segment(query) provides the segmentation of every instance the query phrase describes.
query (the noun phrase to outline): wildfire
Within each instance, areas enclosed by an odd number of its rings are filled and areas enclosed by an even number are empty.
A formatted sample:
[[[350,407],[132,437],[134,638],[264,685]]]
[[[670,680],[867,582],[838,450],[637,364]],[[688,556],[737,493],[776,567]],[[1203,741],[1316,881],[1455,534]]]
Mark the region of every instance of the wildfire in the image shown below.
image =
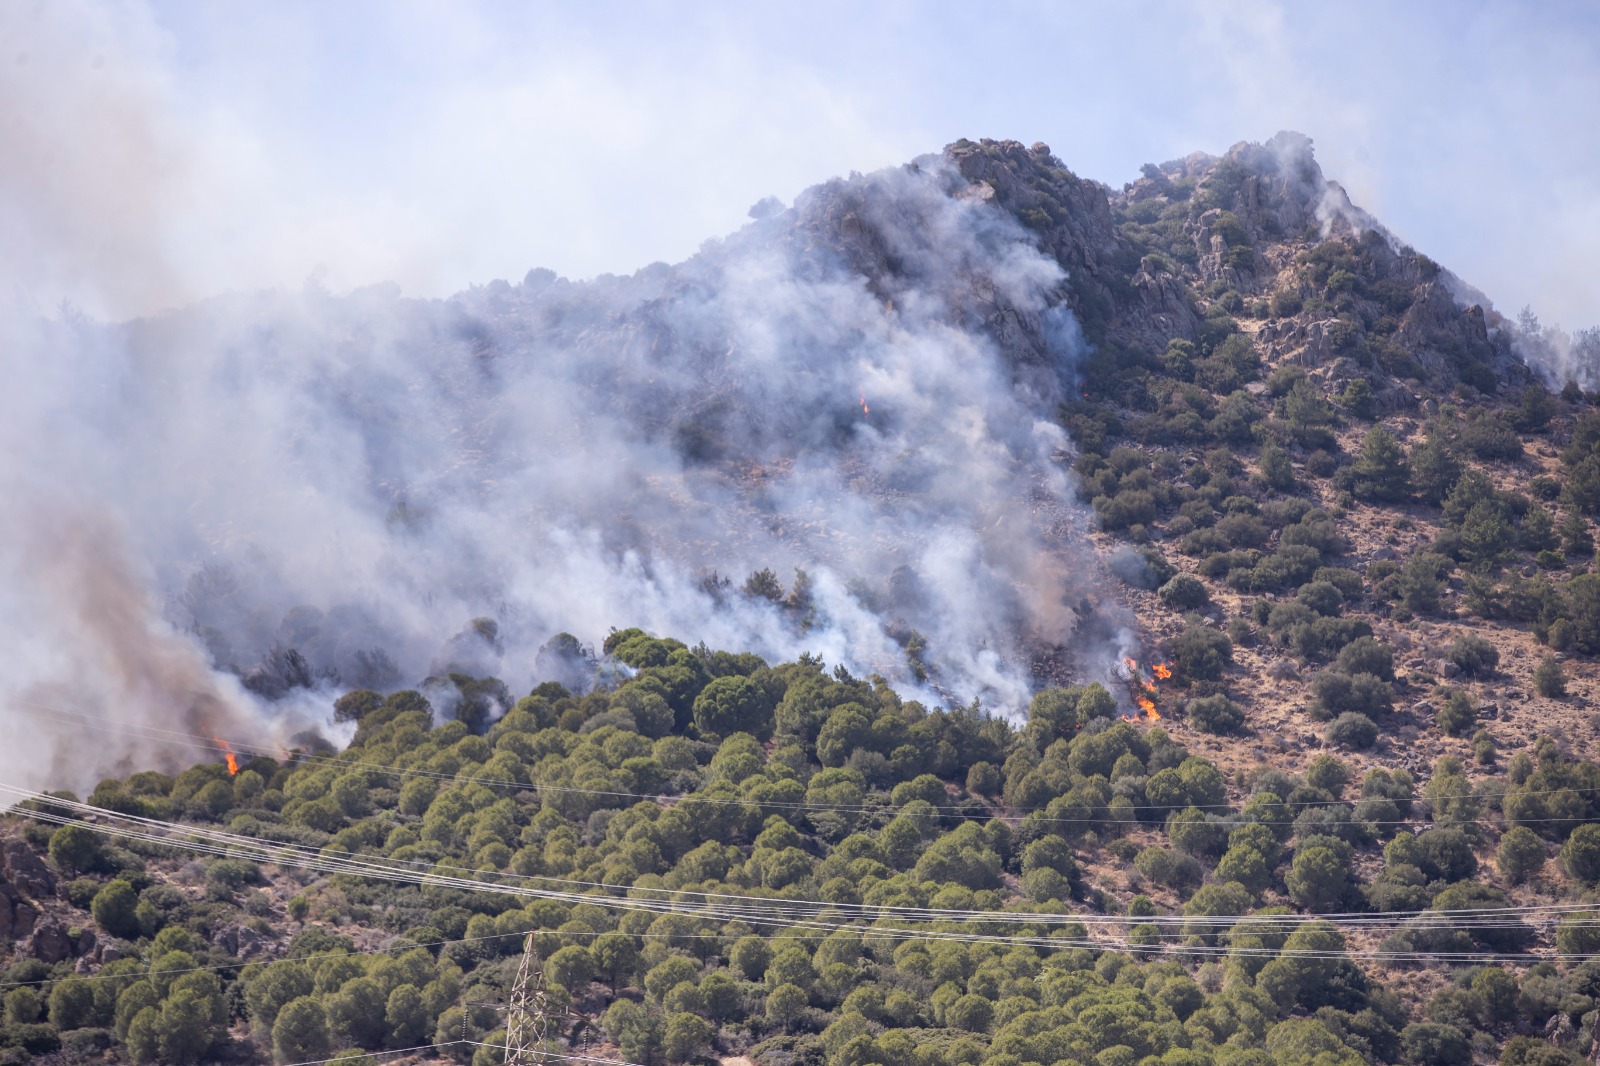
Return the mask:
[[[1130,657],[1124,657],[1123,662],[1126,669],[1134,702],[1141,710],[1146,719],[1153,721],[1161,719],[1153,698],[1158,692],[1156,682],[1146,675],[1145,671],[1136,660]],[[1149,670],[1159,679],[1171,678],[1171,668],[1166,664],[1153,664]]]
[[[239,771],[238,759],[236,754],[228,742],[218,737],[212,737],[214,741],[222,750],[230,775],[236,775]]]
[[[870,408],[863,394],[860,398],[860,405],[863,411],[864,415],[870,415]]]

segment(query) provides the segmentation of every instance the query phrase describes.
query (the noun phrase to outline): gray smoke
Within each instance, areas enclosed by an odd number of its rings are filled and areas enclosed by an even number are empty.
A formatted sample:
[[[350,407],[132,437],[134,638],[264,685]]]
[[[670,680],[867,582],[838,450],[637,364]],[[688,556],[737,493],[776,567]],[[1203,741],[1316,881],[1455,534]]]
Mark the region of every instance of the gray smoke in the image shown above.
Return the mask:
[[[878,672],[934,701],[974,699],[1019,714],[1034,686],[1029,650],[1072,643],[1096,571],[1067,471],[1069,443],[1052,416],[1081,348],[1059,268],[1017,224],[936,157],[912,166],[822,186],[680,265],[576,284],[541,270],[440,301],[406,300],[384,285],[338,298],[318,290],[219,297],[175,313],[118,325],[11,315],[4,419],[7,567],[16,596],[3,617],[5,697],[13,707],[54,705],[118,722],[259,721],[286,735],[350,686],[409,686],[448,669],[501,677],[518,694],[540,679],[539,650],[561,630],[597,646],[611,627],[629,626],[782,659],[808,651],[857,671]],[[801,570],[809,579],[787,606],[741,591],[747,575],[768,568],[790,593]],[[1101,669],[1115,649],[1080,648],[1079,664]]]
[[[1525,307],[1514,324],[1506,324],[1517,352],[1552,388],[1559,389],[1571,381],[1588,390],[1600,389],[1600,326],[1569,332],[1557,325],[1542,325],[1531,308]]]

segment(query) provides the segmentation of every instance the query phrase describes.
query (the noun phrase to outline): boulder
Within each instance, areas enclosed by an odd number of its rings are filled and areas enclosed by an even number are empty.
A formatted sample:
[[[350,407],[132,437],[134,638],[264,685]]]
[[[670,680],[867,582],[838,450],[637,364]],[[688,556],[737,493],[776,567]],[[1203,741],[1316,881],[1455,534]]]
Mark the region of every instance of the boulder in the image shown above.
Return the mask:
[[[22,895],[36,899],[55,895],[57,879],[33,849],[21,840],[12,837],[0,845],[0,875],[16,887]]]
[[[72,956],[74,952],[75,943],[67,928],[58,920],[53,917],[47,917],[38,924],[22,951],[48,964],[54,964]]]
[[[39,918],[39,910],[31,901],[19,898],[13,901],[11,909],[11,940],[22,941],[31,935]]]

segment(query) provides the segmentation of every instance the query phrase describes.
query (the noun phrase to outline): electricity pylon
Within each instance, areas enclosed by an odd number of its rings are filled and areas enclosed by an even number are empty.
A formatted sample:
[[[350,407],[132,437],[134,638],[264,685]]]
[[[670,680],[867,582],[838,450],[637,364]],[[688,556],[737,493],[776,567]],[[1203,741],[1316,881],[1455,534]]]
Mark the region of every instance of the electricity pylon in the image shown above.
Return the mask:
[[[541,963],[536,951],[532,931],[525,938],[524,952],[507,1010],[505,1065],[510,1066],[552,1066],[554,1059],[548,1052],[551,1025]]]

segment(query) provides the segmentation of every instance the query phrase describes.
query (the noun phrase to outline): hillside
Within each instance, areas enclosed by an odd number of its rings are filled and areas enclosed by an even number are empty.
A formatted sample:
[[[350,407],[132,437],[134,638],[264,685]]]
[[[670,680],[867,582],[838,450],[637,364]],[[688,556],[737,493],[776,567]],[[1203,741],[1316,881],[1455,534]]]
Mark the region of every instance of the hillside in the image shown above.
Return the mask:
[[[683,264],[577,286],[537,271],[431,307],[367,293],[330,306],[316,327],[356,347],[382,322],[425,352],[452,449],[428,495],[401,476],[412,407],[386,408],[393,381],[368,396],[337,375],[308,376],[360,417],[387,536],[419,547],[410,562],[465,576],[428,597],[430,627],[498,577],[525,592],[517,570],[490,565],[477,514],[528,488],[538,508],[578,490],[625,566],[573,566],[597,591],[574,615],[659,595],[693,633],[619,617],[599,648],[542,633],[516,610],[475,618],[439,649],[377,607],[294,606],[212,569],[182,600],[216,677],[286,715],[315,697],[333,704],[323,732],[278,745],[184,707],[144,725],[53,707],[57,727],[109,750],[137,735],[168,763],[104,779],[84,796],[3,786],[23,804],[0,826],[0,921],[8,936],[0,1062],[500,1062],[508,991],[532,930],[564,1057],[655,1065],[747,1057],[762,1066],[1158,1066],[1486,1062],[1578,1065],[1600,1050],[1600,764],[1592,761],[1600,680],[1600,586],[1592,522],[1600,507],[1600,397],[1524,361],[1540,338],[1352,205],[1295,133],[1150,167],[1119,192],[1076,177],[1044,145],[963,141],[899,171],[827,183]],[[521,437],[516,379],[564,352],[551,426]],[[127,331],[226,347],[244,333],[211,310]],[[570,454],[583,460],[547,482],[524,472]],[[749,635],[752,646],[689,645],[703,632]],[[540,606],[585,587],[576,579],[530,594]],[[589,560],[577,535],[559,558]]]

